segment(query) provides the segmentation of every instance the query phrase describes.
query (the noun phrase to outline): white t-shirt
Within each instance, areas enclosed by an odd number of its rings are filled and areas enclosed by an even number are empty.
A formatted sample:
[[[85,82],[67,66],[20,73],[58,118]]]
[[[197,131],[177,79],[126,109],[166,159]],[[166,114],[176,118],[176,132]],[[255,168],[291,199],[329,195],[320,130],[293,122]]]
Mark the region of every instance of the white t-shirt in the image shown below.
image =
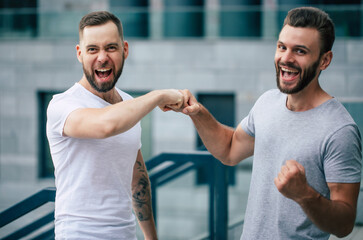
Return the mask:
[[[141,128],[139,123],[129,130],[119,135],[103,139],[80,139],[62,136],[63,128],[68,115],[73,111],[80,108],[101,108],[111,105],[105,101],[87,90],[81,85],[77,83],[62,94],[55,95],[48,106],[47,115],[47,135],[55,171],[56,198],[55,205],[55,233],[57,239],[136,239],[136,227],[135,218],[132,212],[132,197],[131,186],[134,164],[137,157],[137,153],[141,146]],[[117,89],[125,102],[133,98],[121,90]]]

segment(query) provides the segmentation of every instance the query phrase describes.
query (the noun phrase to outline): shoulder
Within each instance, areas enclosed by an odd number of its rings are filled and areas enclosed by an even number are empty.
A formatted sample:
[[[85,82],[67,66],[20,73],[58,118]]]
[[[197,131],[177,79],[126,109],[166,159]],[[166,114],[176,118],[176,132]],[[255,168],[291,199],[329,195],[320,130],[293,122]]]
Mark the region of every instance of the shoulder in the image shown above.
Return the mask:
[[[255,106],[266,106],[275,105],[280,106],[281,101],[282,102],[286,102],[286,94],[282,93],[277,89],[272,89],[263,93],[257,100],[255,104]]]
[[[64,92],[63,93],[55,94],[49,103],[47,110],[47,113],[48,117],[49,117],[53,115],[59,116],[57,115],[61,114],[68,109],[73,109],[83,107],[86,105],[86,101],[84,99],[84,94],[82,88],[77,83],[70,88]]]
[[[286,98],[286,94],[283,93],[277,89],[271,89],[267,91],[262,94],[259,98],[260,102],[262,100],[277,100],[282,98]]]
[[[330,134],[328,139],[332,140],[338,138],[344,141],[349,144],[352,143],[353,139],[357,139],[359,143],[361,140],[360,132],[358,127],[354,120],[350,114],[340,101],[334,98],[330,100],[325,104],[321,111],[322,112],[321,116],[326,124],[325,124],[324,128],[326,128]]]
[[[335,125],[339,126],[339,125],[343,126],[350,125],[356,125],[356,124],[352,117],[345,107],[344,107],[342,103],[335,98],[334,98],[330,100],[324,106],[323,110],[335,123]]]

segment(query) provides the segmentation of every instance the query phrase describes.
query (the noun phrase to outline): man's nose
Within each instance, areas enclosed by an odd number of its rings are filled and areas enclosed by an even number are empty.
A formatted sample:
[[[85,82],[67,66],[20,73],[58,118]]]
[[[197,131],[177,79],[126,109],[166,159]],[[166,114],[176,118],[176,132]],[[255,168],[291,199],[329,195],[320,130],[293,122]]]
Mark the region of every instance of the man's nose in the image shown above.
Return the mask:
[[[98,62],[103,63],[105,63],[108,59],[108,55],[106,51],[100,51],[98,55],[98,59],[97,57]]]
[[[292,51],[288,50],[284,51],[286,52],[281,53],[281,57],[280,61],[284,63],[286,63],[290,62],[290,63],[294,62],[293,54]]]

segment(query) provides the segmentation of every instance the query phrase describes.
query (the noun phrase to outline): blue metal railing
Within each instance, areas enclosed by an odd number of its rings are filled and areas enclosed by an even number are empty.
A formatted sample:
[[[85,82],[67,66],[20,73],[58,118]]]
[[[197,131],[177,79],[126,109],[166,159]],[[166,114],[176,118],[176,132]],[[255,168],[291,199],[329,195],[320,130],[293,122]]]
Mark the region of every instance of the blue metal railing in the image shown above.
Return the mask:
[[[209,187],[209,212],[208,217],[209,239],[227,239],[228,223],[228,186],[227,167],[222,164],[217,160],[208,152],[195,152],[193,153],[163,153],[146,162],[149,173],[151,184],[152,200],[152,204],[155,221],[157,221],[157,188],[186,173],[193,169],[204,168],[208,174],[207,179],[207,183]]]
[[[20,202],[0,213],[0,228],[12,222],[28,213],[49,202],[54,202],[55,198],[55,188],[46,188],[33,195],[26,199]],[[19,239],[30,234],[54,220],[54,210],[48,214],[44,216],[22,228],[8,235],[1,240]],[[54,238],[54,229],[50,230],[42,233],[33,239],[50,239]]]
[[[203,168],[208,174],[207,179],[207,183],[209,187],[209,205],[208,224],[209,228],[208,235],[208,239],[227,239],[228,223],[228,189],[227,166],[223,165],[210,154],[207,152],[198,152],[189,153],[163,153],[153,158],[146,162],[151,184],[153,211],[155,220],[157,223],[157,188],[175,179],[192,170]],[[4,226],[12,222],[30,212],[47,203],[55,201],[55,188],[46,188],[0,213],[0,229]],[[2,240],[18,239],[28,235],[39,229],[54,220],[54,210],[48,214],[44,216],[24,227],[6,236]],[[54,238],[54,228],[53,228],[37,235],[34,239],[50,239]]]

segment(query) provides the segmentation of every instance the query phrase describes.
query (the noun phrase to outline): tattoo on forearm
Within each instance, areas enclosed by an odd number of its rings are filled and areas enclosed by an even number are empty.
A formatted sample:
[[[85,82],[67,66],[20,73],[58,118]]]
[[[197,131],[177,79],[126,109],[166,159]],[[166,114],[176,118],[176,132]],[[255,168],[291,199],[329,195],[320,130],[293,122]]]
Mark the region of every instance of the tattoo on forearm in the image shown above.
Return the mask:
[[[140,173],[140,177],[136,185],[134,185],[132,190],[133,194],[133,204],[135,213],[140,221],[145,221],[150,220],[152,216],[151,205],[151,196],[150,185],[149,180],[146,173],[146,170],[141,162],[137,161],[136,164],[137,164],[136,168],[139,173]]]
[[[146,172],[146,171],[143,164],[141,163],[143,162],[137,161],[136,161],[135,165],[136,163],[136,169],[140,172]]]

